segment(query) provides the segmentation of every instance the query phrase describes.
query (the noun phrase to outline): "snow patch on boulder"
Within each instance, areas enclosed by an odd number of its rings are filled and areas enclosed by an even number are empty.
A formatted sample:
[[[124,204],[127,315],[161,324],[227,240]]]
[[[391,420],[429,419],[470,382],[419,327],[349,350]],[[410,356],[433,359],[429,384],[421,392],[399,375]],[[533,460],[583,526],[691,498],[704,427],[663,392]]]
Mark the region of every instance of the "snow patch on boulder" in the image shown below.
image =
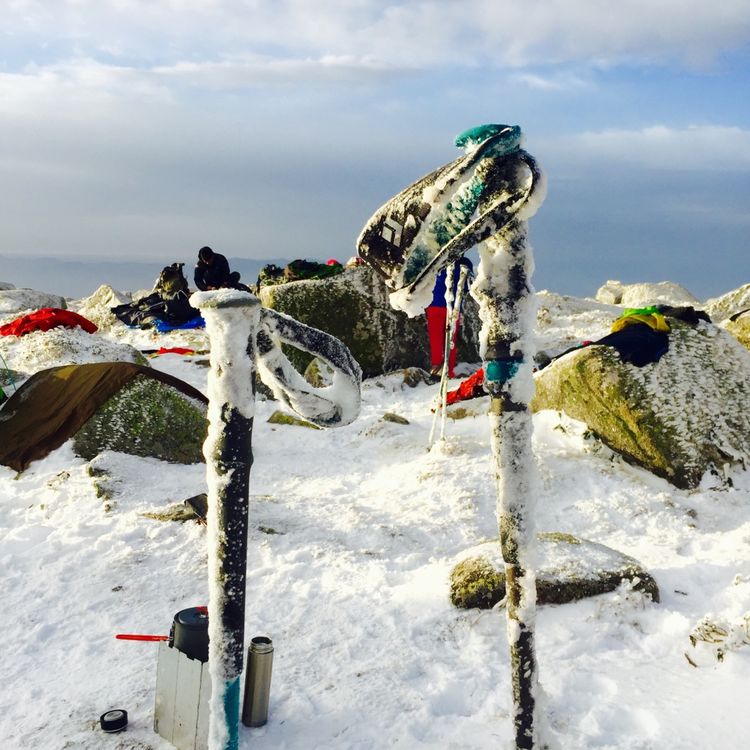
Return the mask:
[[[705,307],[706,311],[714,322],[720,323],[742,311],[750,308],[750,283],[742,286],[721,296],[707,300]]]
[[[16,318],[21,313],[31,312],[46,307],[67,308],[65,299],[61,296],[24,288],[24,289],[10,288],[0,290],[0,316],[11,314]],[[6,323],[10,320],[0,318],[0,323]]]
[[[108,285],[102,284],[91,296],[69,301],[69,308],[96,324],[100,331],[110,330],[118,321],[111,308],[131,301],[131,295],[120,292]]]
[[[645,468],[682,489],[695,489],[708,469],[720,473],[731,464],[750,465],[750,415],[746,407],[750,393],[750,353],[734,338],[716,326],[701,321],[696,328],[670,318],[669,350],[658,362],[639,368],[622,362],[616,350],[607,346],[590,346],[571,352],[541,371],[536,379],[536,392],[532,405],[533,410],[554,409],[585,423],[610,447],[629,461]]]
[[[14,336],[0,336],[0,351],[8,367],[23,377],[15,384],[18,385],[37,371],[63,365],[113,361],[121,361],[147,364],[145,357],[136,349],[128,344],[115,342],[95,334],[88,333],[79,328],[57,327],[45,332],[35,331],[20,337]]]
[[[631,308],[636,308],[659,304],[674,306],[687,306],[700,307],[702,302],[681,285],[673,282],[665,282],[624,284],[616,280],[609,280],[599,288],[596,294],[596,300],[606,304],[620,305]]]

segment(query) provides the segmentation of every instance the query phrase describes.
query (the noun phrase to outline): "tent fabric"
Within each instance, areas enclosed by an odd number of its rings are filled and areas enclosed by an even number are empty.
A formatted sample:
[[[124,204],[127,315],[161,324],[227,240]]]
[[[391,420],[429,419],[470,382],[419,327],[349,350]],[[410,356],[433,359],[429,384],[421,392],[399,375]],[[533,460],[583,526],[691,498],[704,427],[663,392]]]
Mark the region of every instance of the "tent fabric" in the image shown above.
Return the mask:
[[[72,328],[79,327],[90,334],[99,330],[95,324],[77,313],[59,308],[47,307],[20,317],[0,327],[0,335],[5,336],[9,335],[22,336],[34,331],[46,331],[59,326],[63,326]]]
[[[140,375],[158,380],[175,388],[187,396],[204,404],[209,402],[202,393],[180,379],[149,367],[127,362],[105,362],[62,366],[37,372],[22,385],[7,401],[0,412],[0,463],[19,471],[26,469],[31,462],[43,458],[73,436],[104,403],[124,386]]]

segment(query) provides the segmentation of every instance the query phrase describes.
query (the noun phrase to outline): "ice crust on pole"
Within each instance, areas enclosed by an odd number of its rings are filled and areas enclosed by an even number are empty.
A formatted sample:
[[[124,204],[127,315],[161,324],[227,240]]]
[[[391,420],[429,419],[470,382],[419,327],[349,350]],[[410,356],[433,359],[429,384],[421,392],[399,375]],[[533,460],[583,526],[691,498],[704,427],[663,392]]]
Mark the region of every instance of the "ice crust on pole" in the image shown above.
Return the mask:
[[[299,414],[323,427],[339,426],[353,421],[359,413],[361,370],[345,345],[330,335],[261,306],[258,298],[246,292],[222,290],[194,294],[190,301],[202,311],[211,343],[210,371],[208,376],[209,432],[203,447],[207,465],[208,503],[209,635],[209,669],[213,683],[210,701],[209,750],[237,750],[239,742],[240,678],[243,666],[249,475],[252,464],[252,430],[255,407],[255,363],[259,362],[261,376],[278,398]],[[282,343],[292,344],[318,357],[334,369],[334,381],[329,388],[313,388],[298,374],[281,350]]]
[[[397,195],[374,215],[359,237],[358,248],[361,256],[385,277],[392,305],[414,316],[425,307],[438,271],[476,244],[480,249],[479,272],[470,292],[479,304],[481,321],[480,350],[484,364],[485,387],[490,395],[490,428],[497,496],[497,515],[501,548],[506,569],[507,629],[511,658],[514,712],[513,720],[516,750],[539,749],[538,696],[534,634],[536,594],[534,566],[533,508],[537,478],[531,447],[532,424],[529,403],[533,394],[532,364],[533,292],[530,282],[533,262],[527,240],[527,219],[535,213],[545,196],[544,179],[533,158],[521,149],[521,130],[516,126],[486,125],[464,132],[455,143],[467,149],[467,155],[431,173]]]
[[[238,744],[239,714],[239,684],[243,665],[245,594],[245,567],[247,554],[248,488],[249,472],[252,464],[251,435],[255,406],[254,398],[255,344],[260,312],[258,300],[247,293],[230,290],[194,293],[190,302],[202,311],[211,345],[208,380],[209,422],[208,434],[203,448],[206,461],[208,496],[207,536],[209,593],[209,668],[211,687],[208,750],[233,750]]]

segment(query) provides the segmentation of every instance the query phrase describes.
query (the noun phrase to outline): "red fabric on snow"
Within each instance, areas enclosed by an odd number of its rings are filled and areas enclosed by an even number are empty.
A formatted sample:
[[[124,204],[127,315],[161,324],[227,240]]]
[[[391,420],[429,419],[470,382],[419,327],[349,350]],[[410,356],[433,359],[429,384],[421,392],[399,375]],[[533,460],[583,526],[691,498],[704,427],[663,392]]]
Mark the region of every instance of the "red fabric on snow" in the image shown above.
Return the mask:
[[[171,353],[183,355],[189,355],[195,354],[195,350],[190,348],[178,347],[169,347],[171,348],[160,347],[158,351],[151,356],[157,356]]]
[[[59,326],[72,327],[80,327],[88,333],[93,333],[98,330],[96,325],[84,317],[72,311],[50,307],[41,309],[16,319],[11,322],[0,327],[0,335],[5,336],[9,335],[22,336],[34,331],[46,331]]]
[[[486,395],[483,387],[484,377],[483,367],[475,372],[475,373],[465,380],[454,390],[447,392],[446,397],[446,404],[449,405],[462,401],[480,397]]]

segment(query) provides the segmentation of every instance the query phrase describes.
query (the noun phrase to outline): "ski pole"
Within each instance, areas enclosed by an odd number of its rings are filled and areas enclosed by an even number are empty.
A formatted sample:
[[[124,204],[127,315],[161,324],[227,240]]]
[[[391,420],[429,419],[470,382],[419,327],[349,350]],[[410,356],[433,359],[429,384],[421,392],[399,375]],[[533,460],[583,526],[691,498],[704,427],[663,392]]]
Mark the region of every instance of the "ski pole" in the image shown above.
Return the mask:
[[[262,308],[259,299],[248,292],[223,289],[193,294],[190,301],[203,315],[210,341],[210,368],[208,377],[209,431],[202,450],[206,459],[208,505],[209,639],[209,669],[212,687],[209,705],[209,750],[237,750],[239,745],[240,683],[244,657],[244,633],[250,469],[253,463],[252,435],[255,406],[255,367],[265,383],[271,387],[276,397],[305,418],[320,426],[333,427],[349,424],[359,414],[361,369],[347,348],[338,339],[273,310]],[[334,388],[316,388],[307,383],[283,354],[281,343],[288,343],[321,358],[334,369]]]
[[[517,157],[499,161],[491,168],[492,186],[480,208],[511,191],[520,197],[515,213],[519,214],[529,202],[532,208],[511,219],[504,227],[479,244],[480,262],[479,273],[470,293],[478,302],[483,323],[479,349],[484,362],[485,388],[490,396],[491,442],[497,494],[497,514],[500,542],[506,576],[506,609],[514,708],[515,741],[517,750],[536,750],[540,747],[537,714],[538,681],[534,631],[536,602],[534,509],[538,479],[531,443],[533,424],[529,404],[534,388],[531,366],[534,317],[534,292],[531,282],[533,261],[529,244],[527,220],[540,201],[529,201],[536,190],[543,194],[543,177],[533,158],[522,151]],[[528,177],[521,183],[519,166],[524,166]],[[494,272],[499,267],[504,268],[504,279]]]
[[[516,750],[540,750],[536,721],[537,667],[534,649],[535,586],[533,512],[537,479],[531,444],[532,423],[529,402],[533,393],[530,338],[533,327],[533,290],[530,283],[533,261],[527,239],[527,222],[544,200],[544,178],[533,157],[521,148],[521,127],[492,123],[467,130],[456,138],[455,145],[466,149],[466,155],[413,183],[385,204],[368,222],[358,241],[359,254],[389,279],[391,306],[410,312],[418,308],[428,283],[446,265],[457,260],[475,244],[480,248],[480,267],[470,292],[481,308],[480,352],[484,366],[485,386],[490,396],[491,444],[496,486],[499,539],[506,571],[507,627],[513,695],[513,723]]]
[[[454,341],[457,331],[461,308],[464,288],[469,268],[465,265],[461,265],[458,284],[455,301],[451,310],[450,341],[450,349],[446,361],[447,366],[454,348]],[[441,410],[441,424],[440,439],[443,440],[445,435],[445,428],[447,413],[447,379],[441,396],[442,407]]]
[[[237,750],[239,744],[240,682],[244,657],[244,623],[245,615],[249,477],[252,464],[252,433],[255,404],[255,375],[256,341],[260,320],[260,301],[245,292],[198,292],[192,298],[204,317],[210,341],[209,400],[209,430],[203,449],[206,459],[208,502],[209,636],[209,667],[212,683],[209,720],[210,750]]]
[[[446,269],[445,289],[446,317],[444,329],[443,364],[440,383],[439,394],[439,401],[433,417],[432,425],[428,441],[428,447],[432,447],[438,417],[444,410],[444,394],[446,389],[447,381],[448,360],[450,351],[450,337],[453,302],[453,281],[454,267],[451,263]]]

